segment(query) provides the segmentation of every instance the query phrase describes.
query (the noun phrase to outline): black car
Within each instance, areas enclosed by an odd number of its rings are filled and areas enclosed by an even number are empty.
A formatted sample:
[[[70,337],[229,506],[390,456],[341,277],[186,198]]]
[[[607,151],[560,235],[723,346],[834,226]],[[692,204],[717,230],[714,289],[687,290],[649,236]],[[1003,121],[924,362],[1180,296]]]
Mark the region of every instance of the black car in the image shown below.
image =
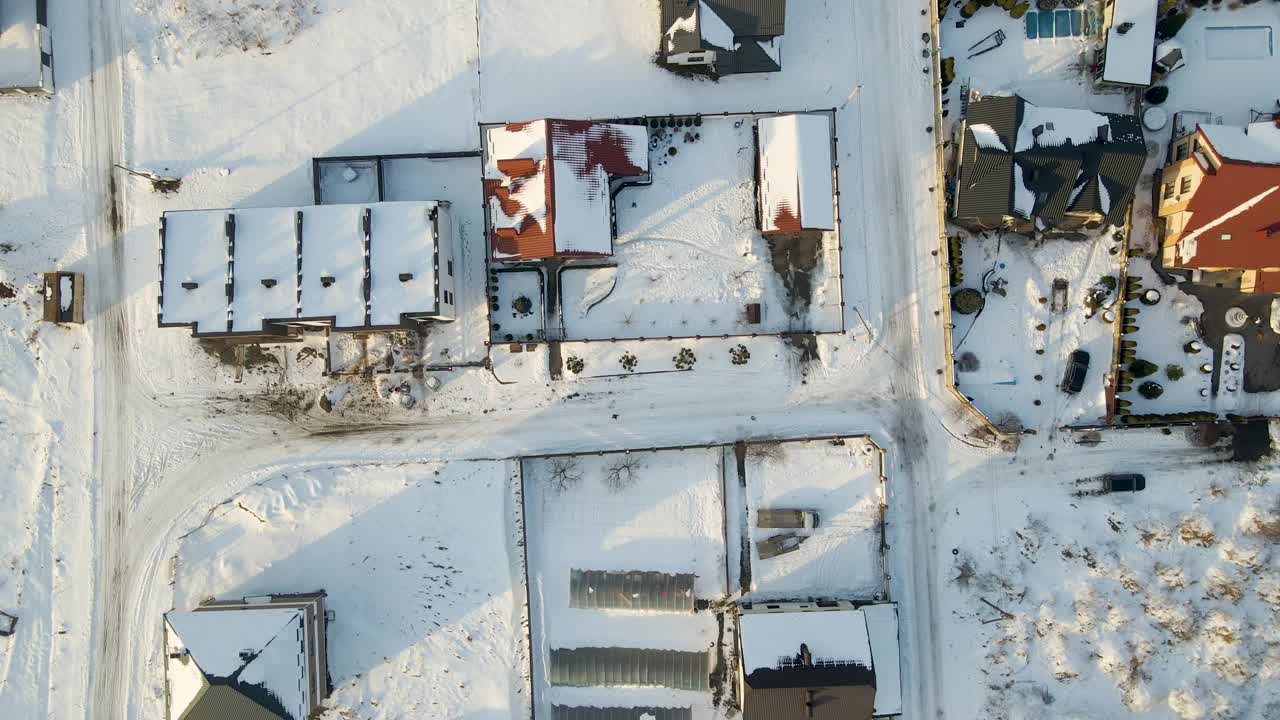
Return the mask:
[[[1109,474],[1101,476],[1103,493],[1118,492],[1137,492],[1145,489],[1146,485],[1145,477],[1141,474],[1131,473],[1121,473],[1117,474]]]
[[[1061,391],[1074,395],[1082,390],[1090,362],[1090,356],[1088,352],[1081,350],[1076,350],[1069,356],[1067,365],[1061,385]]]

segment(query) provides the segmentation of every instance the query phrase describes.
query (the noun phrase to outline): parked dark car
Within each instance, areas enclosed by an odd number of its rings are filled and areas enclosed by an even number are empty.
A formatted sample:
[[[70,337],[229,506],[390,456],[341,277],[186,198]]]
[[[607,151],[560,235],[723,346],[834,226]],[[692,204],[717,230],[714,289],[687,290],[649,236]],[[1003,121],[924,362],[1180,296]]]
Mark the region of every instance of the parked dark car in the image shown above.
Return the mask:
[[[1137,492],[1145,489],[1146,485],[1145,477],[1141,474],[1131,473],[1121,473],[1117,474],[1107,474],[1102,476],[1103,493],[1118,492]]]
[[[1090,356],[1088,352],[1081,350],[1076,350],[1069,356],[1067,365],[1061,385],[1061,390],[1069,394],[1075,394],[1081,391],[1086,377],[1090,362]]]

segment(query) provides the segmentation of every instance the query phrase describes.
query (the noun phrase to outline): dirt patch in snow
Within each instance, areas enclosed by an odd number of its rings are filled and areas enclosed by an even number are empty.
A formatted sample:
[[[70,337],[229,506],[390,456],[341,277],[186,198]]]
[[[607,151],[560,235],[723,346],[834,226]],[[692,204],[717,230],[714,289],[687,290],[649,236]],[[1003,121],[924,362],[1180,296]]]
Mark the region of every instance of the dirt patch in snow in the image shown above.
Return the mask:
[[[787,291],[792,313],[797,315],[806,311],[812,300],[812,273],[816,267],[822,248],[822,232],[798,232],[781,235],[771,235],[767,239],[773,270],[781,279]]]
[[[235,52],[254,52],[269,54],[272,49],[287,44],[309,25],[320,11],[313,0],[175,0],[136,0],[135,6],[136,15],[150,19],[153,36],[135,38],[141,46],[149,46],[153,57],[158,61],[175,62],[188,58],[209,58]]]
[[[0,299],[10,299],[16,297],[16,291],[11,285],[4,283],[0,283]]]

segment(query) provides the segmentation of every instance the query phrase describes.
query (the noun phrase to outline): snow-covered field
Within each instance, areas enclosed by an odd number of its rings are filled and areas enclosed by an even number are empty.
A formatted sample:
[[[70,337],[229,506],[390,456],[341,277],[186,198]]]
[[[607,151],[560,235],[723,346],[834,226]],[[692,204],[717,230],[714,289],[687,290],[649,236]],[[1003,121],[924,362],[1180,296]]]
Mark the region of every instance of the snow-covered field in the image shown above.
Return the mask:
[[[1106,413],[1105,389],[1112,351],[1112,326],[1104,317],[1104,309],[1116,305],[1118,293],[1103,284],[1106,276],[1118,283],[1120,266],[1119,243],[1103,232],[1084,240],[1037,240],[1009,233],[983,238],[972,237],[957,229],[963,237],[964,276],[962,286],[986,291],[984,309],[977,315],[952,314],[957,385],[996,425],[1013,429],[1021,427],[1043,431],[1066,424],[1092,424],[1102,421]],[[1090,353],[1091,363],[1082,392],[1071,396],[1059,390],[1068,356],[1078,348]],[[1053,308],[1053,282],[1059,278],[1068,281],[1066,306],[1061,314]],[[1102,309],[1091,309],[1085,302],[1088,294],[1102,292]],[[1003,292],[991,291],[993,284]]]
[[[337,619],[328,626],[329,667],[334,690],[326,705],[329,718],[455,717],[461,707],[473,718],[511,718],[527,713],[527,654],[523,627],[526,619],[523,556],[520,549],[518,491],[510,464],[498,461],[326,467],[292,470],[267,478],[215,508],[205,523],[182,538],[174,565],[173,608],[190,611],[203,600],[322,590]],[[162,670],[148,671],[155,699],[163,698]],[[146,707],[147,712],[163,713],[162,707]],[[468,513],[455,510],[465,502]]]
[[[948,655],[946,686],[956,717],[1015,718],[1231,718],[1262,720],[1280,713],[1280,648],[1274,630],[1280,603],[1280,579],[1273,556],[1280,526],[1280,492],[1274,459],[1259,465],[1227,464],[1220,453],[1188,450],[1181,431],[1170,437],[1132,432],[1108,438],[1099,447],[1067,446],[1045,457],[1020,458],[998,469],[985,465],[958,473],[940,499],[938,548],[948,560],[939,566],[942,629],[940,651]],[[1101,472],[1145,472],[1147,490],[1134,494],[1094,495]]]

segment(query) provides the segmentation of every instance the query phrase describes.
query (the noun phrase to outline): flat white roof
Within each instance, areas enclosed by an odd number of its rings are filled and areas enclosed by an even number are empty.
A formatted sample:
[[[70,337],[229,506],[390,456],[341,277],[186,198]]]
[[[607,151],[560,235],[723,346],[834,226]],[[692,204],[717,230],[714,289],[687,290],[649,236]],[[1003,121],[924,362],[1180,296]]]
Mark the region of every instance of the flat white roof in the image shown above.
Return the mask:
[[[1244,127],[1219,125],[1199,125],[1200,129],[1209,141],[1218,155],[1225,159],[1262,164],[1280,164],[1280,129],[1274,121],[1254,122]]]
[[[740,617],[743,672],[748,675],[758,669],[778,668],[782,661],[791,659],[798,655],[802,643],[806,645],[814,662],[827,661],[856,663],[872,669],[872,651],[868,636],[867,622],[861,609],[835,610],[743,613]]]
[[[876,680],[875,715],[893,715],[902,713],[902,698],[898,606],[892,602],[865,606],[861,608],[865,618],[872,652]]]
[[[166,214],[163,280],[163,303],[160,310],[162,323],[194,323],[196,333],[223,332],[227,331],[228,307],[225,286],[228,281],[228,247],[225,234],[226,211],[180,211]],[[182,287],[182,283],[196,283],[196,287],[189,289]]]
[[[232,333],[262,332],[264,320],[330,319],[338,330],[400,324],[402,315],[417,317],[438,314],[435,224],[432,213],[447,212],[447,204],[428,201],[297,207],[177,211],[165,213],[163,296],[160,317],[162,323],[196,323],[196,333],[227,333],[227,314],[231,311]],[[229,248],[224,223],[234,217],[234,281],[230,303],[226,296]],[[366,250],[364,220],[366,209],[370,217],[368,253],[370,323],[366,325]],[[301,213],[301,274],[299,268],[297,214]],[[198,283],[194,289],[182,288],[184,282]],[[453,225],[441,223],[446,232]]]
[[[800,230],[833,230],[835,226],[831,117],[825,114],[796,113],[763,118],[757,122],[760,173],[759,186],[760,217],[762,232],[794,232]]]
[[[1158,0],[1115,0],[1112,11],[1113,17],[1108,33],[1103,81],[1108,82],[1147,86],[1151,80],[1151,68],[1154,56],[1154,43]],[[1119,33],[1119,28],[1126,23],[1133,23],[1132,27],[1124,34]]]
[[[15,87],[29,87],[38,83],[40,76],[40,44],[36,19],[36,0],[0,0],[0,88]]]
[[[364,291],[365,269],[362,221],[365,209],[363,205],[332,205],[303,208],[303,249],[301,283],[301,318],[333,318],[335,327],[352,327],[365,325],[365,304]],[[333,282],[326,287],[325,278],[332,278]]]
[[[290,208],[258,208],[234,210],[236,239],[234,251],[234,267],[235,285],[232,306],[233,332],[262,331],[264,319],[297,318],[297,240],[295,232],[296,209]],[[274,287],[267,288],[262,280],[275,280]]]
[[[370,250],[371,296],[371,321],[373,325],[399,324],[401,313],[436,313],[436,242],[430,214],[437,208],[434,203],[410,202],[389,202],[372,206]],[[402,274],[413,275],[408,280],[400,280]]]

